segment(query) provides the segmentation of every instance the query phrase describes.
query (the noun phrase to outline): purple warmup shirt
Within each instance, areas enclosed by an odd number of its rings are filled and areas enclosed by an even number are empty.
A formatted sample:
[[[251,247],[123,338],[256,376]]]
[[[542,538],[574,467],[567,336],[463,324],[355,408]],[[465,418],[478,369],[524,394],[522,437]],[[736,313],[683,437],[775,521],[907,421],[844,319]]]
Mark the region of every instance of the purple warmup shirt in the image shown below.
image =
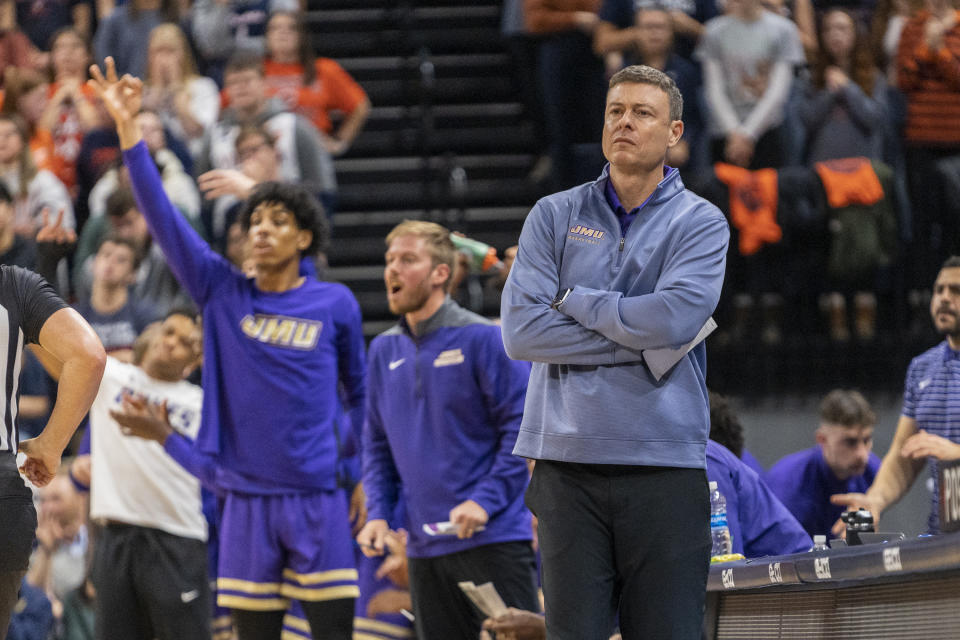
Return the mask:
[[[123,153],[136,199],[155,241],[160,245],[174,274],[202,311],[204,332],[203,413],[197,444],[201,453],[216,456],[217,470],[216,487],[253,494],[273,494],[336,489],[337,446],[336,421],[339,412],[338,385],[343,383],[345,408],[357,432],[361,428],[365,394],[365,356],[359,305],[346,286],[306,278],[301,286],[282,292],[263,291],[205,243],[171,204],[143,141]]]

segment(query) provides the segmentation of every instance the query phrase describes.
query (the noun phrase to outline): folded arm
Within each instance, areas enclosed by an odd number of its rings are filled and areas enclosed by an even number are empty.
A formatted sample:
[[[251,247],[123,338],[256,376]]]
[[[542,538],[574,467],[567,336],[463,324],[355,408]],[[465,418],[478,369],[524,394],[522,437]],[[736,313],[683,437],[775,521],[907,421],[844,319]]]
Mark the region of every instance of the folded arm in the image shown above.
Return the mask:
[[[558,309],[587,329],[593,331],[622,346],[637,351],[681,346],[694,338],[716,307],[722,286],[729,233],[726,222],[719,213],[706,220],[699,216],[693,216],[662,272],[655,290],[649,294],[625,297],[621,292],[600,290],[576,286]]]
[[[516,258],[503,292],[501,306],[503,341],[507,353],[512,359],[566,365],[608,365],[642,361],[640,351],[634,351],[580,325],[576,320],[554,308],[553,304],[559,293],[559,255],[563,248],[557,246],[551,213],[539,202],[528,216],[521,234]]]

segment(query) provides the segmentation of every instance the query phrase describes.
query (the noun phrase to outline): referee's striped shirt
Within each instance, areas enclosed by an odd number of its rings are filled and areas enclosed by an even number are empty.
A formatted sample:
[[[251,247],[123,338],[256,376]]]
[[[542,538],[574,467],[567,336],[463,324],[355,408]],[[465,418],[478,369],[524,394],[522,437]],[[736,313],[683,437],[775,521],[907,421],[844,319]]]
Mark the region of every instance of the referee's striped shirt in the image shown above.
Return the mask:
[[[67,306],[54,290],[42,277],[31,271],[16,266],[0,265],[0,362],[4,378],[5,394],[0,400],[0,408],[3,418],[3,425],[0,429],[0,454],[7,452],[15,454],[18,441],[18,433],[16,425],[19,394],[19,381],[25,344],[38,343],[40,331],[47,319],[55,312]]]

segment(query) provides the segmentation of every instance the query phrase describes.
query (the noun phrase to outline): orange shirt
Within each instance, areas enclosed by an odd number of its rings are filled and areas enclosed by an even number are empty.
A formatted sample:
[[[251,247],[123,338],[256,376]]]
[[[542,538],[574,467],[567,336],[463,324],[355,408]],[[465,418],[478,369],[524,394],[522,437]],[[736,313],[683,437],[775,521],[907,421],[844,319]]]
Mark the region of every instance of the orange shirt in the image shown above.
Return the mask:
[[[907,119],[905,129],[905,139],[909,142],[924,146],[953,147],[960,145],[960,11],[957,16],[957,24],[944,34],[943,43],[939,50],[933,51],[927,46],[924,35],[925,25],[930,13],[924,10],[917,13],[906,24],[901,35],[897,60],[898,64],[897,75],[900,86],[907,98]]]
[[[333,125],[329,114],[334,111],[350,113],[366,100],[367,95],[360,85],[334,60],[327,58],[317,58],[316,63],[316,79],[308,86],[303,86],[303,66],[298,63],[279,63],[269,60],[265,62],[265,75],[269,94],[280,98],[287,104],[288,108],[310,119],[317,128],[327,134],[332,133]]]
[[[53,131],[36,130],[30,144],[37,167],[51,170],[72,193],[76,184],[76,164],[84,134],[76,109],[71,104],[61,108]],[[82,85],[81,92],[85,99],[92,102],[95,98],[95,92],[86,85]],[[49,88],[48,97],[52,97],[60,86],[56,83],[52,83]]]

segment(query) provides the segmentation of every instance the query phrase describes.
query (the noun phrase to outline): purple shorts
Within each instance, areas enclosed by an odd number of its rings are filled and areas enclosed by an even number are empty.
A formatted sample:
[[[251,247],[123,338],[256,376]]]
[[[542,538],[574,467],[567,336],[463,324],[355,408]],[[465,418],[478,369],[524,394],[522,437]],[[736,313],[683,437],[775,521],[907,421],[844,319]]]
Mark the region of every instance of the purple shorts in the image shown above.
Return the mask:
[[[278,495],[256,495],[228,493],[225,499],[220,524],[220,542],[217,605],[227,608],[258,611],[287,610],[290,600],[320,601],[359,597],[358,576],[354,561],[346,495],[341,489],[336,491]]]

